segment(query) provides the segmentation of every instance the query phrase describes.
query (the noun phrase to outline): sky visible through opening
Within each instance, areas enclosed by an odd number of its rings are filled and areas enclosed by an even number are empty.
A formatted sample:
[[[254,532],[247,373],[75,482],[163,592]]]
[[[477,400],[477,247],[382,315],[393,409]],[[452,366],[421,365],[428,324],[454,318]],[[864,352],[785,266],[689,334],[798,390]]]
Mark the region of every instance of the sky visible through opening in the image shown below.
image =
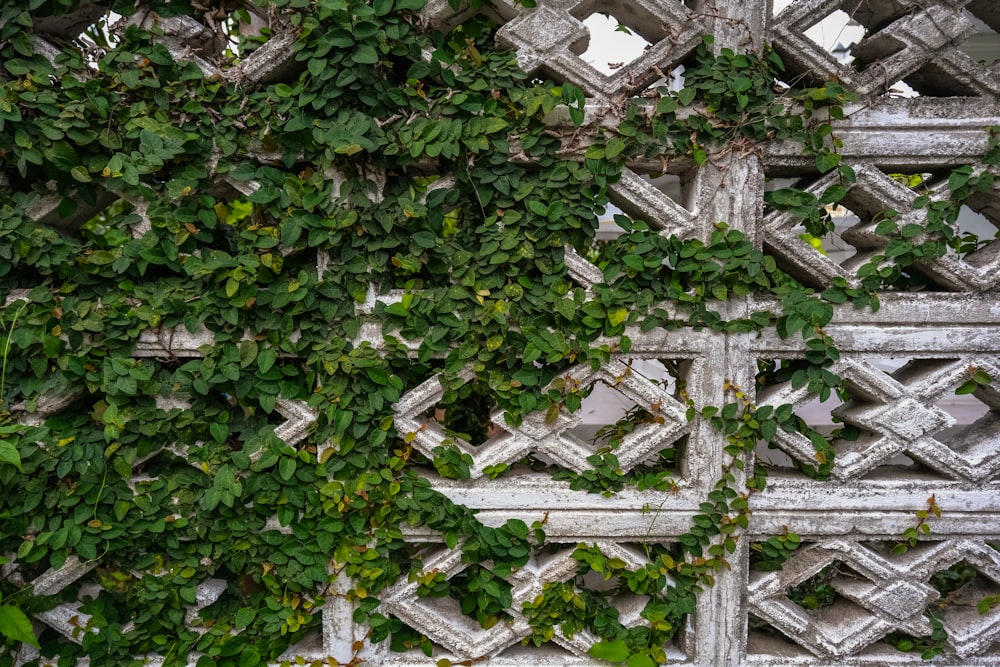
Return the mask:
[[[619,21],[611,15],[596,13],[582,21],[590,32],[590,42],[587,49],[580,57],[594,68],[606,75],[612,74],[623,64],[627,64],[640,57],[649,43],[635,32],[619,29]],[[804,34],[830,52],[840,45],[846,47],[860,42],[864,35],[864,28],[856,23],[852,25],[846,12],[838,11],[819,22]],[[775,15],[792,3],[793,0],[774,0],[774,9]]]

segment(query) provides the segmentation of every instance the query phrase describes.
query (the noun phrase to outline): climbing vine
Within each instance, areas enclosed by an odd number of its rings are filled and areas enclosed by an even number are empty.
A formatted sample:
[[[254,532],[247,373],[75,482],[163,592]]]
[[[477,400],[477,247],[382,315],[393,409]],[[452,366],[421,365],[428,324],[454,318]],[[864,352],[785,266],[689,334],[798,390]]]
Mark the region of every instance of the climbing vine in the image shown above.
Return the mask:
[[[953,230],[959,208],[975,193],[991,188],[1000,153],[996,131],[982,165],[951,170],[948,199],[919,198],[927,223],[898,226],[895,211],[884,210],[876,232],[889,242],[857,275],[820,290],[797,281],[768,253],[720,220],[705,240],[662,235],[643,220],[616,215],[621,234],[612,242],[595,243],[596,223],[623,168],[638,158],[717,166],[771,138],[799,142],[819,174],[834,174],[837,181],[818,196],[790,186],[768,193],[770,207],[792,212],[815,239],[833,229],[828,210],[844,199],[856,176],[841,160],[832,123],[854,97],[838,83],[782,87],[784,65],[777,53],[739,54],[704,39],[685,62],[684,88],[622,102],[621,123],[611,130],[589,116],[582,89],[526,75],[511,52],[496,49],[492,20],[479,13],[447,32],[427,27],[418,15],[423,0],[274,0],[266,5],[268,28],[240,35],[252,8],[236,1],[211,10],[196,2],[111,3],[119,24],[102,8],[81,35],[50,35],[52,20],[76,7],[70,0],[14,0],[0,8],[0,282],[3,366],[0,384],[0,547],[7,576],[0,584],[0,665],[13,664],[27,643],[46,656],[123,665],[141,654],[159,653],[166,664],[235,665],[264,665],[318,627],[324,602],[346,594],[373,641],[433,653],[430,640],[379,609],[378,593],[402,578],[418,580],[420,596],[461,598],[462,611],[485,628],[504,620],[513,601],[508,576],[546,546],[545,524],[512,520],[492,528],[433,489],[426,475],[469,478],[471,457],[446,446],[425,457],[395,425],[393,405],[431,376],[442,376],[441,420],[458,438],[484,440],[489,434],[483,412],[499,406],[512,426],[539,410],[551,421],[577,409],[592,386],[575,386],[563,373],[573,365],[600,366],[631,349],[627,331],[692,327],[724,332],[775,331],[805,339],[803,359],[761,362],[758,385],[788,381],[825,399],[845,386],[829,369],[839,356],[825,328],[839,303],[877,310],[879,290],[921,287],[920,260],[975,250],[979,242]],[[644,544],[648,565],[635,569],[588,544],[577,548],[578,576],[546,587],[525,609],[535,645],[587,629],[599,639],[591,654],[635,667],[665,662],[664,649],[733,551],[767,473],[753,453],[781,430],[805,433],[816,448],[815,462],[797,463],[805,474],[826,479],[836,459],[832,438],[810,430],[790,406],[754,406],[745,388],[726,386],[729,404],[697,405],[681,390],[688,420],[705,422],[726,440],[728,461],[687,531],[671,544]],[[671,493],[675,450],[624,473],[614,453],[628,432],[658,419],[657,406],[640,406],[600,433],[602,443],[581,474],[527,458],[525,462],[578,490],[612,494],[631,486]],[[294,34],[294,59],[284,75],[263,83],[221,75],[170,51],[169,19],[191,18],[221,44],[213,66],[234,70],[281,30]],[[470,565],[456,578],[425,571],[405,527],[432,529]],[[625,627],[605,594],[584,589],[582,577],[595,572],[648,600],[640,626]],[[35,638],[26,617],[83,596],[72,643],[51,630]],[[34,595],[27,583],[46,571],[77,563],[97,566],[58,595]],[[198,350],[135,357],[136,347],[173,330],[200,339]],[[316,416],[314,427],[294,443],[278,435],[289,402],[305,403]],[[750,293],[774,297],[780,308],[726,320],[718,304]],[[778,568],[800,541],[790,532],[756,545],[763,567]],[[594,261],[604,280],[588,291],[567,268],[568,248]],[[200,590],[222,581],[220,595],[191,615]],[[564,108],[575,126],[563,134],[546,118]],[[340,574],[355,582],[347,593],[331,586]],[[52,40],[55,55],[39,47],[32,32]],[[508,471],[503,463],[482,472],[495,479]],[[991,379],[972,372],[970,391]],[[372,299],[396,289],[400,299]]]

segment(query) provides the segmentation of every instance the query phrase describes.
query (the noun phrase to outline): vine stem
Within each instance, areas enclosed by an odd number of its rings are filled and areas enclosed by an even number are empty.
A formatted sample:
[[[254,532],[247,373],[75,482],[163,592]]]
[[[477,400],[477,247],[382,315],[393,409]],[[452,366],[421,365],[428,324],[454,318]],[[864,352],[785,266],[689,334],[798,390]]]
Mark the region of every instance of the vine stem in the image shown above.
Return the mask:
[[[0,369],[0,408],[3,404],[5,399],[5,385],[7,365],[12,337],[16,326],[17,321],[20,315],[27,306],[29,302],[27,300],[23,300],[21,305],[14,314],[4,345],[2,356],[2,369]]]
[[[98,496],[95,502],[94,507],[94,520],[98,520],[98,508],[101,498],[106,487],[107,476],[108,472],[107,465],[105,465],[104,475],[103,476],[101,485],[98,492]]]

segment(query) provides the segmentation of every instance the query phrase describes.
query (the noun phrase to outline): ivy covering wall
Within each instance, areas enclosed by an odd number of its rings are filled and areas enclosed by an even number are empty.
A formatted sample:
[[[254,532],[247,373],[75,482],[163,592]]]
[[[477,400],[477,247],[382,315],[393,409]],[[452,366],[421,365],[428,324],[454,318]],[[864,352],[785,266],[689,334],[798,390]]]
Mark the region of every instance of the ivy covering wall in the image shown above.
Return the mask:
[[[821,434],[797,415],[792,404],[756,405],[756,389],[786,383],[822,398],[848,397],[837,340],[825,330],[839,308],[877,313],[882,293],[941,289],[921,266],[947,255],[968,256],[987,242],[955,230],[959,210],[972,198],[993,191],[1000,135],[983,126],[984,153],[976,164],[955,165],[913,184],[920,220],[887,208],[870,211],[875,244],[852,278],[819,283],[725,220],[707,220],[704,234],[673,234],[636,215],[617,214],[618,238],[596,241],[597,225],[624,170],[683,175],[714,168],[724,180],[733,156],[759,153],[764,142],[794,142],[822,189],[795,184],[767,192],[766,206],[800,220],[802,239],[822,251],[836,205],[847,202],[859,175],[842,158],[833,125],[859,96],[839,81],[796,76],[771,46],[740,53],[705,35],[683,55],[683,88],[653,85],[604,109],[588,107],[582,87],[521,70],[515,52],[497,46],[498,9],[477,1],[451,24],[426,20],[422,0],[274,0],[269,3],[121,0],[107,7],[63,0],[11,0],[0,8],[0,297],[2,311],[0,394],[0,665],[139,664],[149,655],[167,665],[296,664],[297,646],[318,633],[335,598],[353,604],[353,621],[369,629],[347,656],[308,659],[319,664],[363,664],[368,643],[427,652],[429,665],[461,662],[380,604],[380,595],[400,582],[416,582],[419,598],[450,598],[482,630],[527,618],[527,647],[587,635],[592,657],[639,667],[662,663],[705,592],[727,571],[768,473],[753,451],[786,433],[805,436],[813,455],[793,468],[816,481],[832,476],[839,443],[860,435],[851,423]],[[607,499],[626,489],[652,493],[669,509],[693,435],[623,466],[618,448],[636,430],[664,427],[668,404],[644,403],[602,429],[579,467],[528,451],[513,461],[482,462],[470,453],[504,429],[550,426],[575,414],[596,385],[622,388],[632,370],[580,380],[630,355],[636,333],[774,334],[801,347],[800,357],[761,361],[748,387],[728,380],[713,404],[687,391],[689,362],[679,360],[662,381],[688,423],[722,438],[725,457],[685,530],[669,541],[645,541],[638,566],[591,543],[570,544],[575,571],[515,605],[512,582],[528,564],[555,552],[546,517],[485,522],[437,488],[441,480],[497,479],[529,468],[559,486]],[[802,541],[792,528],[756,539],[748,557],[761,572],[779,569]],[[455,577],[424,567],[425,545],[440,540],[466,564]],[[402,429],[395,405],[430,380],[441,387]],[[936,656],[943,642],[939,628],[925,638],[902,632],[892,642]],[[938,508],[933,498],[896,545],[914,547]],[[989,369],[976,366],[961,378],[959,393],[992,391]],[[621,594],[642,598],[637,618],[626,623],[614,601]],[[772,306],[742,313],[726,304],[749,296]],[[420,447],[426,430],[445,433],[444,445]],[[38,583],[65,576],[68,583],[48,589]],[[593,589],[595,572],[611,589]]]

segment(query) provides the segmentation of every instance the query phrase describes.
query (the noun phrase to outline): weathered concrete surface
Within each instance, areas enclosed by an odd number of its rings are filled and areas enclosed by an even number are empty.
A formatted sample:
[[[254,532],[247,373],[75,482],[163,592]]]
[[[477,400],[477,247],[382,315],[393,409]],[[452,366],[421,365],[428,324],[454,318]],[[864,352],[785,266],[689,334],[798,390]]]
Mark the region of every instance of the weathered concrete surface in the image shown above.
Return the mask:
[[[431,479],[435,487],[454,501],[476,509],[485,525],[500,525],[512,517],[544,523],[551,544],[564,545],[510,576],[516,599],[514,619],[485,631],[448,601],[419,598],[414,582],[401,581],[382,594],[383,608],[429,636],[453,662],[486,658],[492,667],[595,665],[586,653],[592,636],[558,637],[551,651],[519,646],[527,628],[518,604],[533,598],[547,582],[566,580],[576,570],[571,548],[583,540],[637,568],[644,563],[643,542],[669,542],[685,532],[726,462],[724,438],[701,420],[686,421],[686,397],[700,407],[733,401],[724,386],[737,383],[756,404],[793,404],[797,413],[829,431],[840,419],[865,431],[857,442],[834,442],[839,455],[829,483],[809,479],[790,464],[810,461],[814,447],[799,434],[779,432],[776,450],[759,450],[774,461],[767,490],[753,495],[749,531],[675,643],[666,650],[672,662],[693,667],[752,665],[764,667],[910,666],[916,659],[880,643],[888,632],[927,633],[925,611],[937,599],[927,580],[963,559],[981,574],[972,588],[982,597],[1000,587],[1000,562],[991,544],[1000,541],[1000,294],[1000,248],[996,243],[973,255],[930,261],[921,267],[939,292],[883,294],[877,313],[841,305],[826,330],[843,355],[831,369],[849,380],[850,400],[818,404],[804,390],[785,384],[753,390],[758,359],[791,359],[803,355],[802,339],[765,332],[729,335],[703,330],[628,332],[633,348],[599,369],[573,368],[562,377],[595,388],[581,414],[561,413],[553,424],[531,416],[516,430],[494,413],[497,435],[482,445],[456,444],[473,458],[472,480]],[[821,290],[837,277],[855,283],[857,264],[887,246],[869,223],[887,206],[899,211],[901,222],[918,219],[913,192],[887,174],[936,172],[976,160],[987,147],[986,127],[1000,124],[1000,65],[974,62],[957,48],[983,22],[998,30],[1000,18],[989,0],[800,0],[772,18],[768,1],[723,2],[544,0],[532,11],[505,0],[455,13],[446,0],[431,0],[419,17],[445,31],[478,12],[501,24],[497,37],[528,71],[575,83],[588,93],[587,121],[613,132],[625,97],[641,94],[689,55],[706,32],[717,35],[716,47],[745,51],[773,43],[794,75],[819,83],[834,77],[860,96],[833,125],[843,158],[859,175],[845,201],[860,219],[842,238],[859,253],[845,263],[824,255],[802,240],[794,218],[763,209],[765,177],[802,176],[804,188],[819,195],[836,177],[817,178],[813,160],[794,142],[774,142],[699,169],[686,159],[636,161],[611,188],[611,201],[664,234],[706,239],[719,220],[740,231],[803,281]],[[616,452],[626,471],[677,443],[676,491],[625,491],[610,497],[581,493],[516,463],[528,452],[572,470],[586,470],[593,431],[638,405],[664,419],[634,432]],[[158,21],[173,56],[198,63],[207,77],[224,77],[245,87],[294,78],[299,71],[290,48],[295,32],[281,25],[269,41],[231,69],[220,68],[213,34],[195,21]],[[367,629],[352,622],[351,581],[336,577],[326,602],[322,630],[282,656],[348,662],[356,655],[370,663],[395,667],[432,664],[420,653],[391,654],[382,646],[363,645]],[[977,667],[1000,665],[1000,609],[986,614],[944,614],[950,640],[939,665]],[[643,56],[608,76],[578,58],[590,39],[582,20],[595,12],[609,12],[652,43]],[[845,68],[802,33],[837,8],[853,14],[872,34],[855,50],[861,69]],[[416,433],[415,445],[428,454],[449,436],[428,415],[442,395],[435,377],[396,404],[398,431]],[[209,332],[166,328],[142,333],[135,356],[197,358],[214,339]],[[777,574],[750,571],[750,544],[787,530],[801,534],[807,544]],[[790,602],[788,591],[830,566],[842,569],[832,580],[841,600],[827,612],[808,612]],[[886,554],[933,494],[943,511],[928,541],[900,557]],[[301,401],[279,401],[276,434],[292,447],[305,437],[318,415]],[[37,41],[42,54],[54,59],[58,51],[47,39],[79,31],[104,11],[86,2],[68,19],[41,21]],[[55,213],[59,197],[41,197],[27,213],[32,219],[68,234],[116,198],[105,192],[94,207],[64,221]],[[412,529],[406,539],[427,544],[423,567],[457,574],[466,566],[433,530]],[[39,594],[63,591],[99,565],[72,560],[32,582]],[[375,304],[397,302],[403,293],[376,294],[374,287],[357,310],[366,320],[357,343],[381,344]],[[67,407],[76,396],[61,393],[16,410],[21,422],[35,424]],[[600,269],[574,253],[566,255],[571,277],[587,291],[604,280]],[[683,176],[684,201],[675,200],[638,175],[660,169]],[[773,300],[750,298],[713,305],[727,319],[779,307]],[[995,380],[958,405],[953,394],[972,367],[986,369]],[[71,620],[78,605],[70,602],[38,619],[77,642]],[[926,93],[966,96],[892,99],[885,90],[902,78]],[[1000,222],[1000,196],[995,189],[969,201],[971,207]],[[636,599],[615,600],[625,624],[642,623]],[[218,193],[252,194],[260,184],[219,179]],[[667,383],[653,372],[657,358],[677,362],[681,376]],[[191,614],[217,598],[224,583],[208,579]],[[769,621],[787,642],[748,629],[751,618]],[[502,463],[513,466],[508,474],[491,481],[482,468]],[[567,115],[556,112],[546,121],[570,133]],[[372,174],[376,192],[385,175]],[[946,195],[940,182],[930,194]]]

